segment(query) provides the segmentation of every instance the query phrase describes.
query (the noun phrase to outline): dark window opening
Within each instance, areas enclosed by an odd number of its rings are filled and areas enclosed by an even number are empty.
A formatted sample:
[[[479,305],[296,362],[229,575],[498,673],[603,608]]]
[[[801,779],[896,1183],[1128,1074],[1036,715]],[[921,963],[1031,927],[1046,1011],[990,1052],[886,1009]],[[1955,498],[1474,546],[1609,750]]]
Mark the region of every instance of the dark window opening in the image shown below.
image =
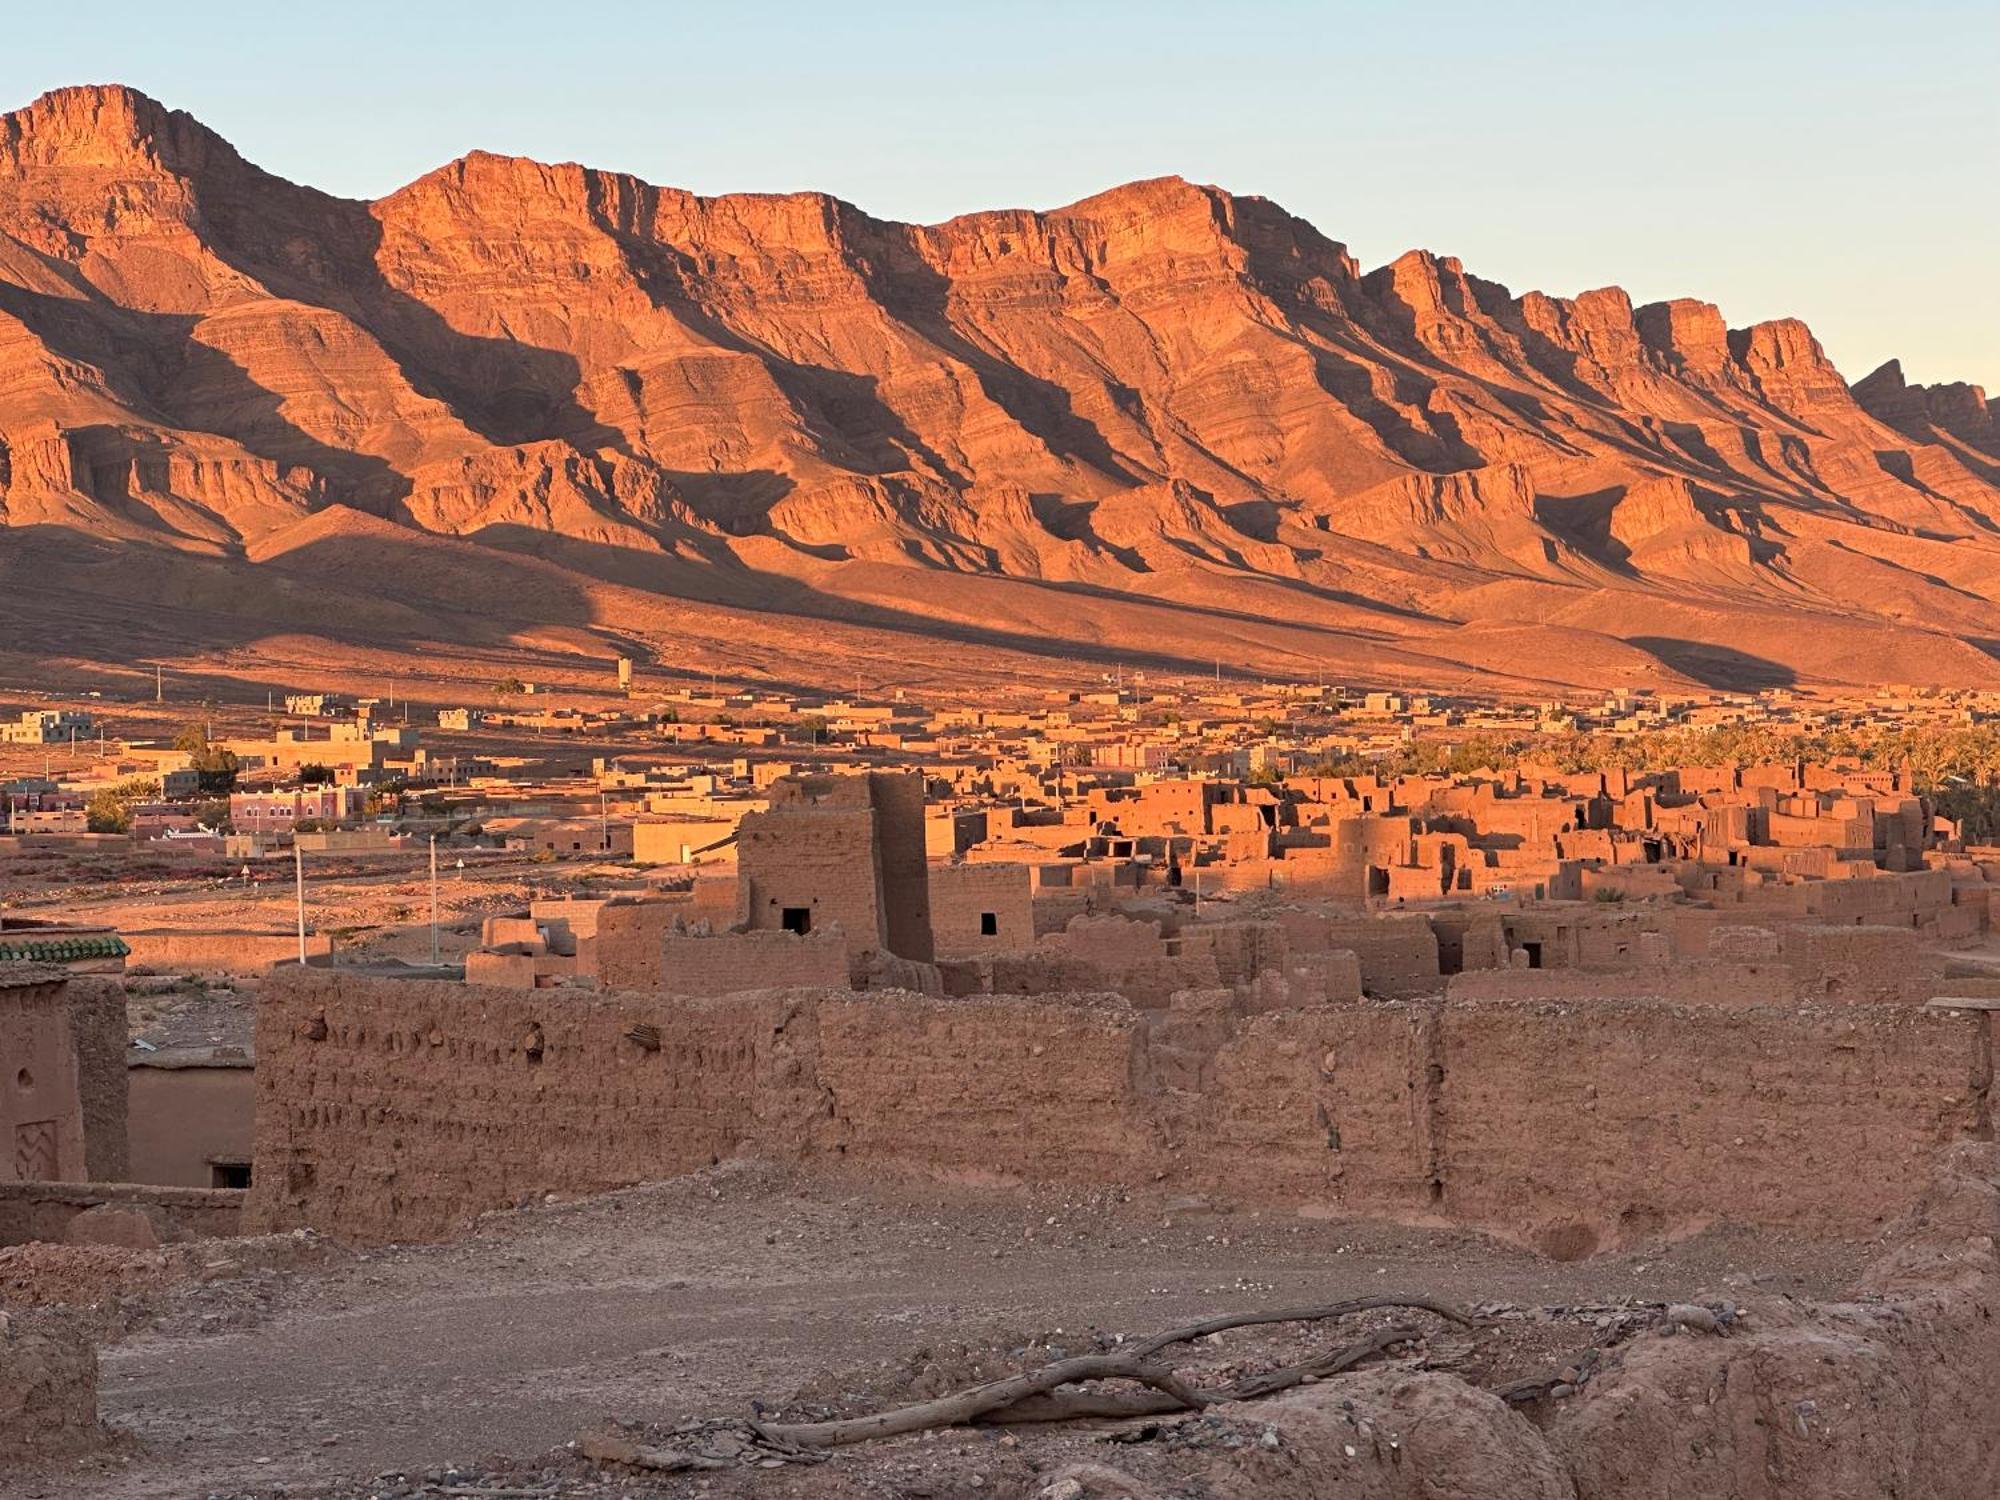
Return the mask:
[[[783,930],[801,935],[809,933],[811,929],[811,908],[799,907],[787,907],[782,909],[781,922]]]
[[[1543,965],[1543,946],[1541,942],[1532,941],[1523,943],[1523,948],[1527,955],[1527,966],[1531,969],[1541,969]]]
[[[982,936],[992,937],[998,935],[998,922],[997,913],[991,912],[982,912],[980,919],[980,932]]]
[[[252,1185],[252,1167],[249,1161],[234,1161],[212,1160],[210,1164],[211,1170],[211,1187],[221,1189],[245,1190]]]

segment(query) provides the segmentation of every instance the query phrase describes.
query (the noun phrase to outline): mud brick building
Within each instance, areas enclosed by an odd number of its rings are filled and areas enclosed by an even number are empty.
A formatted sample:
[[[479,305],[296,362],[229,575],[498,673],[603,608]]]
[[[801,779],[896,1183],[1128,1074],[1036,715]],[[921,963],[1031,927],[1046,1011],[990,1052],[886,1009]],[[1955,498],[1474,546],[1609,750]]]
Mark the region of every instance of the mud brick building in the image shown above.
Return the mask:
[[[123,990],[98,980],[73,978],[64,970],[28,963],[0,961],[0,1121],[0,1182],[104,1180],[122,1178],[126,1167],[125,1015]]]
[[[878,953],[923,963],[933,958],[924,817],[924,781],[922,775],[870,772],[855,776],[806,776],[773,782],[768,810],[745,815],[738,827],[739,925],[744,931],[790,931],[802,936],[837,923],[846,939],[851,965],[863,970]]]
[[[928,873],[934,947],[939,958],[1028,947],[1033,942],[1035,929],[1031,880],[1026,866],[1011,863],[937,864]]]

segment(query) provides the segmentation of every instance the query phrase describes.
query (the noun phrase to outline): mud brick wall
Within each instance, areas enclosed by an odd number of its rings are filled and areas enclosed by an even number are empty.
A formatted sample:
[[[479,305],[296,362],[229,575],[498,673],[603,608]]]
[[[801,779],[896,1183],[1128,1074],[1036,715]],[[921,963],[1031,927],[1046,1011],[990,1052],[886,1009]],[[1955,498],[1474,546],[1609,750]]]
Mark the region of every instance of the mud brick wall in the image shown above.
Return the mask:
[[[732,1152],[747,1138],[803,1139],[796,1115],[823,1109],[812,1053],[810,1010],[772,995],[702,998],[623,992],[505,990],[431,981],[366,981],[306,971],[273,982],[259,1004],[255,1178],[246,1222],[259,1229],[322,1226],[362,1239],[439,1238],[481,1211],[554,1189],[582,1192],[673,1176]],[[651,1048],[631,1035],[649,1025],[658,1035]]]
[[[1140,1093],[1141,1018],[1115,995],[1053,1002],[1007,997],[931,1001],[901,997],[829,999],[818,1005],[819,1076],[832,1112],[831,1128],[812,1148],[837,1153],[843,1160],[967,1181],[1074,1180],[1095,1182],[1124,1181],[1151,1164],[1156,1149]]]
[[[1834,881],[1806,886],[1803,894],[1808,910],[1822,922],[1911,926],[1936,916],[1951,905],[1951,880],[1949,871],[1940,869],[1900,874],[1887,874],[1866,880]]]
[[[1212,956],[1220,984],[1249,983],[1267,970],[1283,973],[1290,951],[1285,928],[1275,921],[1207,923],[1185,929],[1177,939],[1179,957],[1193,959],[1205,954]]]
[[[106,1205],[143,1213],[161,1239],[221,1238],[239,1234],[245,1193],[239,1190],[183,1188],[110,1182],[76,1183],[0,1183],[0,1246],[39,1240],[63,1241],[72,1222],[91,1210]]]
[[[1286,961],[1282,998],[1290,1003],[1275,1008],[1294,1008],[1330,1002],[1353,1002],[1363,998],[1359,960],[1350,950],[1333,950],[1293,956]]]
[[[295,931],[137,931],[125,930],[120,933],[131,949],[126,967],[172,973],[262,974],[279,963],[297,961],[298,939]],[[332,952],[331,935],[316,933],[308,935],[307,948],[310,957]]]
[[[1419,916],[1393,919],[1332,920],[1326,924],[1325,946],[1352,950],[1359,958],[1364,988],[1372,998],[1400,998],[1442,992],[1438,940],[1429,922]]]
[[[1816,1232],[1865,1233],[1910,1207],[1937,1148],[1991,1126],[1985,1099],[1991,1072],[1990,1019],[1883,1007],[1692,1007],[1637,1000],[1561,1004],[1503,1001],[1451,1002],[1438,1010],[1436,1133],[1444,1188],[1436,1207],[1456,1221],[1510,1225],[1545,1238],[1545,1248],[1582,1252],[1602,1243],[1731,1218]]]
[[[1434,1045],[1435,1013],[1429,1006],[1354,1005],[1252,1018],[1226,1035],[1194,1086],[1177,1100],[1178,1127],[1173,1132],[1181,1166],[1195,1185],[1234,1200],[1272,1202],[1311,1216],[1364,1216],[1406,1220],[1426,1214],[1437,1169],[1431,1148],[1429,1103],[1435,1087],[1427,1065]]]
[[[1800,996],[1798,978],[1790,965],[1773,960],[1755,963],[1720,960],[1692,960],[1607,972],[1572,969],[1541,970],[1493,969],[1456,974],[1447,981],[1447,996],[1453,1000],[1506,1000],[1584,1003],[1613,998],[1645,998],[1689,1005],[1750,1006],[1787,1005]]]
[[[120,1179],[127,1173],[126,1013],[123,987],[115,980],[91,976],[73,977],[53,972],[52,981],[0,989],[0,1151],[0,1182],[19,1178]]]
[[[846,946],[840,934],[826,930],[803,936],[781,930],[697,936],[670,933],[659,940],[660,958],[657,975],[649,987],[685,995],[724,995],[759,989],[844,987],[849,979],[849,960]]]
[[[246,1228],[311,1226],[360,1239],[443,1237],[480,1211],[551,1190],[582,1192],[670,1176],[736,1152],[863,1172],[991,1183],[1156,1184],[1289,1212],[1479,1226],[1570,1255],[1726,1219],[1844,1235],[1868,1233],[1911,1204],[1937,1147],[1991,1128],[1992,1016],[1879,1006],[1682,1006],[1651,999],[1366,1001],[1244,1016],[1225,991],[1148,1011],[1114,996],[936,998],[810,989],[715,998],[611,992],[489,990],[445,983],[360,979],[309,971],[274,978],[259,1009],[257,1163]],[[657,1049],[635,1039],[642,1026],[657,1028]]]
[[[934,958],[930,896],[930,874],[924,828],[926,780],[920,772],[868,772],[866,778],[869,798],[876,811],[877,855],[887,947],[898,956],[926,963]]]
[[[598,914],[596,940],[596,973],[603,989],[647,989],[659,987],[662,974],[662,941],[675,919],[694,915],[690,902],[647,902],[608,903]]]
[[[125,992],[121,983],[109,978],[79,977],[66,986],[65,998],[69,1007],[82,1109],[86,1169],[91,1181],[123,1181],[129,1172],[127,1055],[129,1042]]]
[[[1873,926],[1794,925],[1780,930],[1780,950],[1797,974],[1802,994],[1831,1002],[1919,1004],[1941,991],[1942,965],[1924,951],[1919,935],[1914,929]]]

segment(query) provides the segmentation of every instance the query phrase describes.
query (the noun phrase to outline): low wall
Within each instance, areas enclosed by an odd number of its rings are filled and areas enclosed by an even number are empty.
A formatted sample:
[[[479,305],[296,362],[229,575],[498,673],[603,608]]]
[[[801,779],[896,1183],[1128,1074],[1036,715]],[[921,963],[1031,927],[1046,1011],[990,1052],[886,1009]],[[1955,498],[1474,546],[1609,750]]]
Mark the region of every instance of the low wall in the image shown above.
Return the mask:
[[[296,931],[194,931],[177,929],[160,931],[120,931],[130,950],[126,966],[178,973],[261,974],[282,963],[297,961],[299,943]],[[323,956],[332,953],[330,934],[309,933],[307,939],[308,956]]]
[[[63,1242],[85,1233],[71,1228],[83,1215],[102,1208],[131,1209],[147,1220],[157,1241],[228,1237],[241,1234],[245,1192],[238,1190],[183,1188],[117,1183],[0,1182],[0,1245],[42,1241]]]
[[[1172,1185],[1287,1211],[1473,1225],[1574,1253],[1721,1219],[1842,1235],[1868,1233],[1911,1203],[1928,1153],[1990,1127],[1991,1015],[1868,1006],[1683,1007],[1648,999],[1366,1001],[1244,1017],[1222,1001],[1141,1012],[1115,996],[939,1000],[892,992],[787,991],[715,997],[585,991],[531,992],[289,971],[267,986],[258,1014],[258,1151],[248,1221],[255,1230],[307,1225],[358,1239],[441,1237],[480,1211],[551,1190],[582,1192],[668,1177],[734,1153],[973,1181]]]
[[[1472,971],[1455,975],[1446,982],[1446,993],[1451,1000],[1506,1000],[1580,1003],[1603,999],[1652,999],[1678,1004],[1732,1006],[1783,1006],[1800,997],[1797,977],[1789,965],[1774,960],[1760,963],[1695,960],[1612,971],[1503,969]]]

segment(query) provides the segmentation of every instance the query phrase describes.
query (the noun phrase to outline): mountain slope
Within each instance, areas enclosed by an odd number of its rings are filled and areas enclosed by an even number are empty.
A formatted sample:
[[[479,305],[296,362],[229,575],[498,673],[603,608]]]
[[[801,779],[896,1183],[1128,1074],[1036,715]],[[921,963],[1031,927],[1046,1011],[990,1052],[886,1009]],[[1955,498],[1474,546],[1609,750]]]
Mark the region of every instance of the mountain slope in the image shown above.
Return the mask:
[[[15,527],[209,558],[244,579],[297,553],[273,544],[317,516],[316,556],[354,548],[372,561],[338,573],[374,619],[456,617],[421,534],[534,557],[563,576],[566,620],[673,658],[676,638],[636,601],[846,622],[894,621],[913,651],[942,659],[984,640],[1051,657],[1163,651],[1265,672],[1530,683],[2000,680],[2000,430],[1976,387],[1910,388],[1892,364],[1850,389],[1804,326],[1790,319],[1730,330],[1715,307],[1689,300],[1636,307],[1615,287],[1567,299],[1511,292],[1423,251],[1364,274],[1343,247],[1270,203],[1172,179],[1135,183],[1052,212],[986,212],[927,227],[881,221],[824,194],[696,196],[608,172],[473,153],[372,204],[338,199],[263,173],[193,119],[121,87],[61,89],[0,120],[0,522],[0,579],[63,556]],[[495,603],[533,628],[539,591]],[[314,624],[295,600],[272,629]]]

